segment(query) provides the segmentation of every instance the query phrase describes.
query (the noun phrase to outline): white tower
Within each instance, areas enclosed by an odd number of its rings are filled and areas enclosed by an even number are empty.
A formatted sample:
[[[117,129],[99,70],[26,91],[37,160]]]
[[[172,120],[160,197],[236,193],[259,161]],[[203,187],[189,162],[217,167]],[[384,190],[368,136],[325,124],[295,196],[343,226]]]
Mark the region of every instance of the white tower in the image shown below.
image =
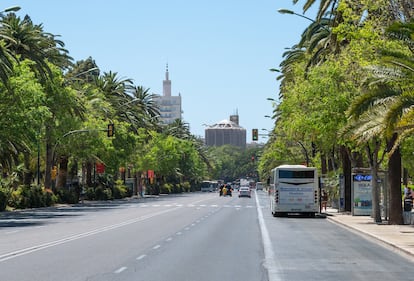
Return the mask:
[[[167,63],[166,67],[165,80],[163,80],[163,96],[167,97],[171,97],[171,80],[169,80],[168,63]]]

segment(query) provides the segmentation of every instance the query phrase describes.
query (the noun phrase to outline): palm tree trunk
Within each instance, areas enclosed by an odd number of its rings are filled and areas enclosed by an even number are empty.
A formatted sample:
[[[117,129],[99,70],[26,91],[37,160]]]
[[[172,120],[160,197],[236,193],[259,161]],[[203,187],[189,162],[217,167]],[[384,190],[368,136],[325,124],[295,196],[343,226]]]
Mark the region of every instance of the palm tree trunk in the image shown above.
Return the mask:
[[[346,212],[351,212],[352,206],[351,191],[352,169],[351,160],[348,153],[348,149],[344,146],[341,146],[340,149],[341,158],[342,162],[343,173],[344,179],[344,189],[345,197],[344,199],[345,203],[344,207]]]
[[[367,150],[367,154],[369,159],[371,172],[371,178],[372,200],[372,217],[374,218],[374,222],[379,223],[382,221],[381,215],[380,202],[380,192],[378,182],[378,172],[379,168],[378,155],[381,143],[375,139],[373,141],[373,152],[368,144],[366,148]]]
[[[389,212],[390,216],[389,220],[389,224],[396,224],[400,225],[403,224],[402,202],[401,181],[401,155],[400,150],[398,147],[389,157],[388,163],[389,171],[389,186],[390,210]],[[392,138],[387,145],[388,151],[390,151],[394,144],[398,134],[394,134]]]

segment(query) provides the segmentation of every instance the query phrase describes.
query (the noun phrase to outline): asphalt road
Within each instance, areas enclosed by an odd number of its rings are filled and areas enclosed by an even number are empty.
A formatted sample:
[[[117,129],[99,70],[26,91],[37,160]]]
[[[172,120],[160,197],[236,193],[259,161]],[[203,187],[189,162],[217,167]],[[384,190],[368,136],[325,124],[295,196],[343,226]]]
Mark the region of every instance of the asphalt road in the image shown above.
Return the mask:
[[[265,192],[259,191],[251,198],[219,197],[217,193],[195,193],[149,199],[93,203],[68,207],[60,207],[9,213],[0,213],[0,280],[17,281],[55,281],[140,280],[151,281],[172,280],[176,281],[193,280],[201,281],[228,280],[248,281],[257,280],[319,280],[414,280],[414,264],[403,257],[365,239],[323,218],[303,218],[299,217],[273,218],[268,208],[268,198]]]

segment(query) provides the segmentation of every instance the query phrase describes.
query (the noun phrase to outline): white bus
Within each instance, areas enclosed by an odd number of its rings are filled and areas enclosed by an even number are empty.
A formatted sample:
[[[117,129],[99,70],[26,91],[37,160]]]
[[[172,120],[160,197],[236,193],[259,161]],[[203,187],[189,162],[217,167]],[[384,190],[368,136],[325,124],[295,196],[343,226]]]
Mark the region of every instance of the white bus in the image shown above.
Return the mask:
[[[319,212],[319,182],[316,168],[312,167],[308,167],[301,165],[282,165],[275,168],[271,171],[269,187],[270,203],[271,211],[274,217],[286,215],[293,213],[307,214],[313,217]]]
[[[203,181],[201,184],[201,191],[204,192],[213,192],[217,191],[218,187],[218,182],[216,181]]]

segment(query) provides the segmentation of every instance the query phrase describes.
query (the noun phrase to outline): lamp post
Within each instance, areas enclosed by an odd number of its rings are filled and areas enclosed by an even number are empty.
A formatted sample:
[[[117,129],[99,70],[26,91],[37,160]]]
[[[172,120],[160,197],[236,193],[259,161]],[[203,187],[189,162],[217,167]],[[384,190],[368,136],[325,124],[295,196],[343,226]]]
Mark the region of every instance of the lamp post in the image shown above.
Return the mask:
[[[3,14],[3,12],[7,13],[12,12],[16,12],[20,10],[22,8],[18,6],[13,6],[8,8],[7,8],[2,11]]]
[[[282,14],[289,14],[298,16],[304,18],[313,22],[317,22],[316,21],[310,18],[303,15],[297,13],[291,10],[287,9],[278,9],[278,12]]]
[[[313,23],[318,24],[318,26],[319,26],[325,30],[329,32],[329,28],[328,30],[324,25],[319,24],[318,22],[313,19],[288,9],[278,9],[278,12],[282,14],[286,14],[295,15],[301,17],[310,21]]]

